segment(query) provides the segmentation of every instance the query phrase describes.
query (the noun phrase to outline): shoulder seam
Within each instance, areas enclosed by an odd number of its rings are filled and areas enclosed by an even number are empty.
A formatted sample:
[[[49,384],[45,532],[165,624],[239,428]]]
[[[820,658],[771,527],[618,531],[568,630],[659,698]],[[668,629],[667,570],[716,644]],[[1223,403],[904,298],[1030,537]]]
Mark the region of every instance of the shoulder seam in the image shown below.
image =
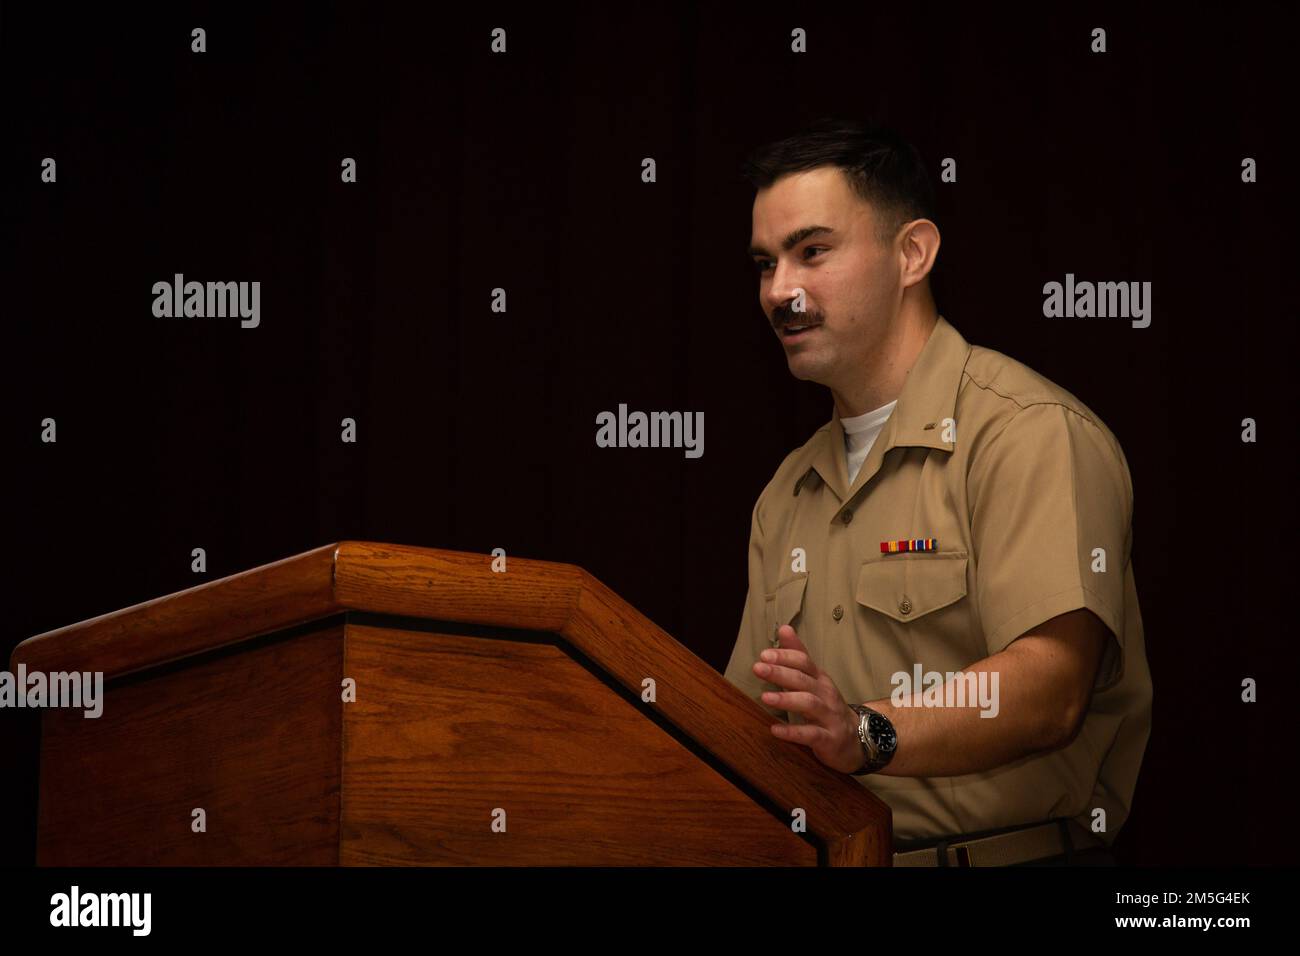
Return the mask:
[[[1088,416],[1076,411],[1068,405],[1058,401],[1036,401],[1026,404],[1016,403],[1019,407],[1017,411],[1009,417],[1002,427],[989,441],[984,444],[982,451],[986,453],[1002,436],[1009,427],[1025,412],[1032,408],[1039,406],[1055,406],[1067,413],[1087,422],[1100,432],[1103,431],[1094,420]]]
[[[1036,399],[1032,400],[1024,399],[1008,393],[995,387],[989,382],[982,381],[971,373],[968,363],[963,372],[974,385],[984,391],[990,392],[1015,404],[1021,410],[1037,405],[1056,405],[1069,411],[1089,422],[1095,426],[1099,424],[1091,415],[1085,413],[1062,401],[1052,398]]]
[[[1017,411],[1009,417],[1000,430],[981,448],[981,456],[985,456],[1021,414],[1031,408],[1046,405],[1053,405],[1089,424],[1102,436],[1105,445],[1114,452],[1112,461],[1125,489],[1131,508],[1135,506],[1135,493],[1128,467],[1118,440],[1089,416],[1077,412],[1068,405],[1054,401],[1042,401],[1021,405]],[[1130,530],[1132,516],[1130,511]]]

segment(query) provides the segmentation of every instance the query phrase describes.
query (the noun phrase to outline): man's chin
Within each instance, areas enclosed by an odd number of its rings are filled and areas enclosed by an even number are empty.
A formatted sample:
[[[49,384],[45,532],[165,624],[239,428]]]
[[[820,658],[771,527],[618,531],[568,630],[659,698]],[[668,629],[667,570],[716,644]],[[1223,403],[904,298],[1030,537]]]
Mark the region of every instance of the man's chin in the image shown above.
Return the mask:
[[[814,382],[820,384],[824,384],[823,369],[820,364],[809,361],[807,356],[788,354],[787,359],[788,369],[793,377],[798,380]]]

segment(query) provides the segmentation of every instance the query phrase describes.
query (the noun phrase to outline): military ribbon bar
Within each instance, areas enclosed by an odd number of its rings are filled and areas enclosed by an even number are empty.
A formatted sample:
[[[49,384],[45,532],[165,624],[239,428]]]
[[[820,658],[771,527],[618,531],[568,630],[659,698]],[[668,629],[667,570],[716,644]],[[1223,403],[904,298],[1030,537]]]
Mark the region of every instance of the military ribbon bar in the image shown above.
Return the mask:
[[[880,542],[881,553],[915,552],[932,552],[936,550],[937,544],[937,538],[923,538],[919,539],[900,539]]]

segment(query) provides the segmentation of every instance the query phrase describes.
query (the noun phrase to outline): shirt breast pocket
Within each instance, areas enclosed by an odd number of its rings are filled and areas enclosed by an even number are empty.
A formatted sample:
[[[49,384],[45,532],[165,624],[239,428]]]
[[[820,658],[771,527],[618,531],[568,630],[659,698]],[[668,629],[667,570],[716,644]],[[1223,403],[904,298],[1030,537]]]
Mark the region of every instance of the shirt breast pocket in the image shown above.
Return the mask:
[[[859,570],[855,596],[857,602],[902,623],[911,623],[960,600],[967,595],[967,577],[968,551],[890,554],[865,562]]]
[[[800,576],[780,584],[774,592],[765,596],[765,620],[766,636],[769,641],[776,641],[776,630],[781,626],[787,624],[794,626],[795,619],[801,613],[806,589],[807,576]]]

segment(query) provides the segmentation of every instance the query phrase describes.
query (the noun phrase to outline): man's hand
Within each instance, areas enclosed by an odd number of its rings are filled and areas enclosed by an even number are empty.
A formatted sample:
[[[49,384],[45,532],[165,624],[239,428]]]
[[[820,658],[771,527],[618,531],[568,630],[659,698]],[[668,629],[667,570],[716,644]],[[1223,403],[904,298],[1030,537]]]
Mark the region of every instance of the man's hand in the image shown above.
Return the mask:
[[[779,738],[806,745],[823,764],[850,775],[862,766],[865,756],[857,733],[858,715],[844,700],[831,678],[815,664],[791,625],[783,625],[777,630],[781,648],[764,650],[752,668],[756,676],[787,689],[783,692],[767,691],[761,697],[766,704],[803,715],[804,724],[778,723],[772,726],[772,733]]]

